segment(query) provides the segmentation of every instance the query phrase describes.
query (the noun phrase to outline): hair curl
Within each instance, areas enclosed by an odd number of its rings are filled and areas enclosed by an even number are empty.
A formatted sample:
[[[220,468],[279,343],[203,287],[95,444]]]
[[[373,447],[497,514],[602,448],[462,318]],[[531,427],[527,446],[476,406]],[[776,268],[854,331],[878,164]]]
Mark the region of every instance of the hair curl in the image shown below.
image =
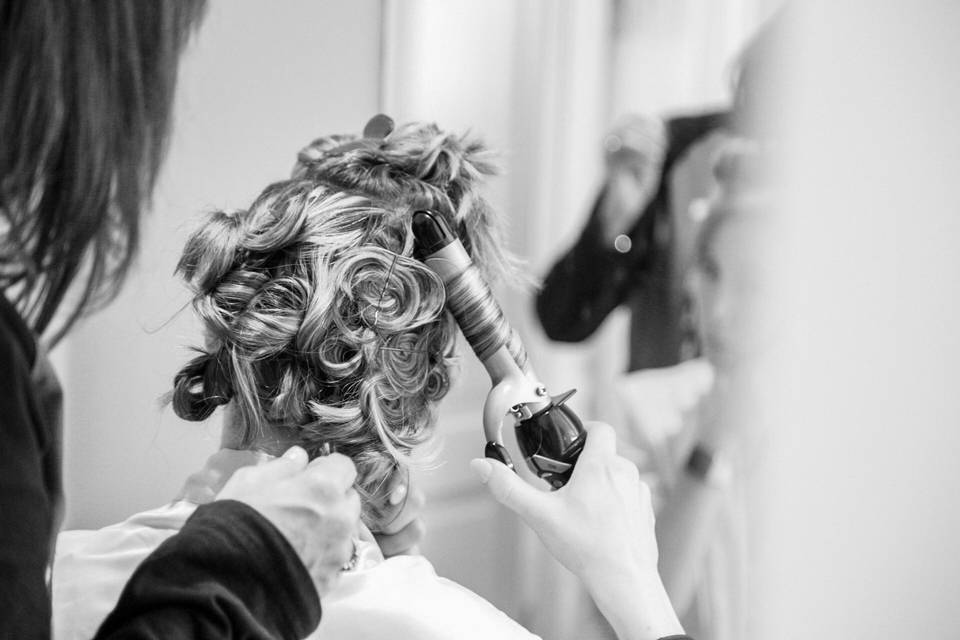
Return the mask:
[[[486,149],[477,139],[445,133],[434,125],[409,123],[383,139],[345,149],[351,135],[320,138],[301,151],[291,179],[269,185],[247,211],[213,213],[189,239],[177,268],[194,292],[193,306],[202,320],[209,345],[176,375],[172,401],[177,414],[186,420],[203,420],[228,400],[236,403],[248,445],[262,432],[286,430],[315,457],[326,443],[354,460],[358,470],[358,488],[369,497],[406,458],[411,449],[429,439],[436,404],[449,390],[456,325],[444,306],[444,286],[437,276],[413,255],[412,212],[425,207],[442,212],[463,237],[478,265],[492,278],[511,267],[499,244],[497,219],[478,191],[483,177],[493,172]]]

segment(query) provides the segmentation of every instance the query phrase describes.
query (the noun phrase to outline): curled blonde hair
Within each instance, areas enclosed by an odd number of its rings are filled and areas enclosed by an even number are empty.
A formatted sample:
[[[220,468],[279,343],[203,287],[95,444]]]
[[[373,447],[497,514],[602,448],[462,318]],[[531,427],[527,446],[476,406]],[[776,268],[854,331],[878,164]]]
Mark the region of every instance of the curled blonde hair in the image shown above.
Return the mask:
[[[242,422],[244,443],[251,444],[263,431],[285,431],[315,457],[325,444],[352,458],[358,469],[358,488],[370,498],[413,449],[430,437],[435,405],[449,390],[456,325],[444,306],[444,286],[437,276],[415,257],[411,222],[413,210],[428,208],[441,212],[461,235],[478,266],[494,279],[511,264],[501,248],[495,215],[478,191],[483,178],[494,171],[483,143],[466,135],[449,134],[430,124],[408,124],[382,139],[351,147],[352,135],[320,138],[301,151],[291,179],[269,185],[247,211],[213,212],[189,239],[177,268],[194,293],[193,305],[203,323],[209,344],[176,375],[173,396],[175,413],[186,420],[204,420],[221,404],[234,401]]]

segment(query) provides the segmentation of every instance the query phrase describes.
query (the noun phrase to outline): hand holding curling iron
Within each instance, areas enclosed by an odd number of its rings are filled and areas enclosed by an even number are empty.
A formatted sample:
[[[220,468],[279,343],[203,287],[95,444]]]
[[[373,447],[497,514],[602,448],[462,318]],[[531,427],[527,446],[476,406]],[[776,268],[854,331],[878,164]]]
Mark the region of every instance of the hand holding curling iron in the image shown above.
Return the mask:
[[[493,386],[487,397],[483,411],[483,426],[487,442],[485,455],[514,468],[502,440],[502,422],[508,413],[514,417],[518,444],[530,468],[555,489],[563,486],[568,480],[583,446],[584,434],[580,419],[565,403],[573,391],[552,398],[533,371],[518,335],[508,323],[490,289],[459,239],[450,229],[443,216],[436,212],[423,210],[413,213],[413,231],[416,238],[418,257],[442,279],[446,290],[446,306],[454,317],[468,342],[488,372]]]
[[[657,571],[658,549],[654,533],[654,519],[649,488],[640,480],[636,465],[616,453],[616,438],[612,427],[602,423],[586,423],[586,442],[568,484],[557,492],[545,492],[529,485],[502,465],[489,460],[475,459],[470,464],[496,500],[519,515],[540,538],[549,552],[581,579],[602,612],[621,638],[652,639],[683,633]]]

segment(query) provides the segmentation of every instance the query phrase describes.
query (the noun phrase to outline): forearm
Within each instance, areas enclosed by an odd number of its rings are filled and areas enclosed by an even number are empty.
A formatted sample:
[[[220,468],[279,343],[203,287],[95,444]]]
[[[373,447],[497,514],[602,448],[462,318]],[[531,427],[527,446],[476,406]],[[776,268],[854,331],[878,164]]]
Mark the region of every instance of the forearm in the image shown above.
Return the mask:
[[[662,582],[655,572],[643,572],[622,567],[618,570],[586,580],[587,587],[599,609],[615,631],[619,640],[653,640],[683,633],[683,629],[679,621]]]
[[[656,525],[660,551],[659,571],[667,592],[679,611],[685,611],[692,600],[696,587],[695,576],[697,567],[701,565],[713,535],[717,514],[720,508],[723,495],[722,489],[685,472],[657,517]]]
[[[577,241],[553,266],[545,278],[536,301],[536,311],[546,334],[555,341],[576,342],[586,339],[598,328],[613,309],[622,304],[630,287],[637,286],[640,276],[640,265],[646,251],[645,243],[639,236],[626,253],[615,250],[614,244],[604,241],[598,213],[603,201],[602,193],[590,218]]]
[[[551,554],[580,578],[597,605],[622,640],[654,640],[684,633],[657,573],[657,546],[654,534],[654,518],[649,487],[641,482],[635,464],[616,454],[616,437],[612,427],[606,424],[585,422],[586,441],[570,480],[564,488],[554,492],[542,492],[526,483],[505,465],[481,459],[471,461],[471,465],[499,502],[519,515],[535,531]]]
[[[278,531],[252,508],[236,501],[221,501],[200,507],[178,534],[164,543],[140,565],[126,586],[116,607],[98,631],[96,639],[212,638],[241,636],[249,638],[302,638],[315,629],[320,619],[319,599],[311,580],[297,555]]]

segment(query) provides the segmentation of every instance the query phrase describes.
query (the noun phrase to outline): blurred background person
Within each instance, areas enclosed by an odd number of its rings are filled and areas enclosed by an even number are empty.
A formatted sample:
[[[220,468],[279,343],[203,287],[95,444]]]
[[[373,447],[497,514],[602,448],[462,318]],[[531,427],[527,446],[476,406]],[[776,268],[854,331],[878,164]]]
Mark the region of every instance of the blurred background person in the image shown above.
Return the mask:
[[[768,292],[765,274],[766,253],[761,248],[770,243],[773,217],[770,188],[762,179],[761,157],[750,143],[735,140],[725,146],[715,168],[720,190],[710,205],[708,214],[696,240],[694,260],[686,286],[692,299],[692,313],[703,346],[702,357],[670,367],[644,369],[624,375],[618,387],[628,411],[634,436],[649,456],[648,470],[656,487],[657,531],[661,546],[660,569],[669,593],[688,631],[697,638],[724,639],[743,638],[748,608],[745,585],[746,561],[744,470],[757,446],[729,414],[743,375],[753,375],[757,352],[771,346],[771,329],[757,311]]]
[[[729,136],[724,130],[728,115],[722,112],[669,120],[665,124],[656,118],[637,116],[626,119],[604,141],[607,174],[603,188],[581,234],[574,246],[549,270],[537,298],[536,311],[548,338],[575,343],[589,338],[614,308],[626,304],[631,310],[629,369],[673,365],[696,352],[691,344],[684,347],[685,336],[683,282],[691,254],[692,240],[705,213],[702,207],[714,184],[704,174],[718,145]]]
[[[557,341],[578,342],[589,338],[615,308],[624,305],[630,308],[629,370],[674,365],[699,353],[699,341],[691,322],[684,284],[693,256],[698,229],[707,215],[708,200],[717,188],[712,169],[719,149],[732,137],[757,134],[754,93],[763,90],[781,16],[775,16],[757,33],[738,58],[733,107],[661,121],[649,116],[628,116],[604,139],[605,167],[604,184],[578,240],[548,271],[536,301],[537,315],[547,336]]]
[[[775,162],[782,181],[781,229],[772,244],[767,270],[777,282],[766,305],[784,320],[777,347],[749,392],[753,415],[741,413],[742,422],[773,425],[751,477],[751,620],[747,637],[943,638],[956,636],[960,621],[955,578],[960,572],[960,475],[957,471],[960,433],[957,363],[960,359],[960,267],[957,177],[960,172],[960,85],[953,80],[960,57],[960,4],[949,0],[925,0],[908,4],[811,0],[795,3],[783,92],[763,112],[776,119],[780,144]]]
[[[622,426],[632,429],[638,449],[632,455],[657,491],[661,565],[665,583],[688,631],[705,639],[742,638],[745,621],[745,503],[740,480],[740,445],[725,441],[734,370],[749,369],[749,351],[763,270],[763,235],[748,228],[762,217],[745,166],[758,164],[748,140],[770,138],[765,109],[767,94],[778,90],[777,50],[786,18],[783,7],[755,33],[737,56],[732,106],[665,120],[641,116],[626,117],[605,139],[605,182],[586,224],[574,245],[552,266],[536,299],[536,312],[547,335],[554,340],[581,341],[591,337],[616,307],[627,306],[630,312],[628,375],[618,381],[613,401],[623,410]]]

